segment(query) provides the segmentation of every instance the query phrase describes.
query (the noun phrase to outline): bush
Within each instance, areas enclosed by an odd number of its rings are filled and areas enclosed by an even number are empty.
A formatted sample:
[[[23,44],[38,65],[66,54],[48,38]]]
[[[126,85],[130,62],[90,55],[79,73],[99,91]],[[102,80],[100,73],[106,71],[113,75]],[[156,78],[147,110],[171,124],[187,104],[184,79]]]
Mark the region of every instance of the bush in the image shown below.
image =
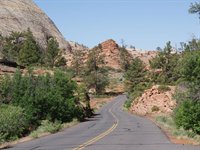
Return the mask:
[[[38,129],[34,131],[29,135],[35,138],[37,138],[40,134],[48,132],[50,133],[54,133],[60,130],[60,128],[61,130],[63,126],[62,126],[61,122],[57,121],[53,122],[55,123],[48,121],[50,120],[44,120],[40,123],[42,124],[37,128]]]
[[[156,112],[160,110],[159,107],[154,105],[151,109],[152,112]]]
[[[131,100],[126,100],[124,104],[124,107],[129,108],[130,108],[133,101]]]
[[[158,88],[158,91],[161,92],[166,92],[171,90],[168,86],[164,85],[160,85]]]
[[[52,77],[51,75],[35,76],[31,73],[24,76],[18,71],[14,76],[14,77],[3,81],[0,87],[0,93],[3,102],[7,102],[22,107],[27,115],[27,120],[28,118],[29,123],[33,128],[39,125],[41,120],[47,119],[54,122],[56,119],[62,122],[66,122],[70,121],[74,118],[80,118],[84,117],[84,111],[79,101],[75,96],[75,91],[77,90],[77,86],[75,82],[70,79],[65,73],[61,72],[56,72]]]
[[[23,132],[27,126],[26,114],[25,116],[24,111],[21,107],[17,107],[9,105],[1,105],[0,108],[0,143],[6,141],[15,139],[21,136],[22,136]]]
[[[186,100],[186,101],[181,102],[177,108],[175,112],[175,117],[174,117],[176,125],[179,127],[182,127],[187,130],[191,130],[190,129],[196,133],[200,134],[200,119],[199,121],[200,113],[200,102],[190,100]]]

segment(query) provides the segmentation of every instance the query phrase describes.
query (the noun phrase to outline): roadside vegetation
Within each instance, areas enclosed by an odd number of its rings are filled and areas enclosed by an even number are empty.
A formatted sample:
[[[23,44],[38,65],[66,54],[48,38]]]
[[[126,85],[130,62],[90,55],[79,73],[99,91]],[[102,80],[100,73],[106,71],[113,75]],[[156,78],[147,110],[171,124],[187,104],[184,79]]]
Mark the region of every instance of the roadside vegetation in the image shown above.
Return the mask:
[[[177,88],[176,92],[174,96],[177,102],[177,106],[173,113],[171,117],[161,117],[157,119],[161,124],[165,125],[169,128],[173,129],[173,135],[181,136],[185,136],[199,140],[200,130],[200,97],[199,93],[200,89],[200,39],[193,39],[186,43],[181,43],[182,51],[178,52],[173,49],[170,42],[167,42],[165,47],[163,49],[159,48],[158,55],[150,61],[151,70],[145,70],[142,62],[138,59],[133,59],[125,73],[125,83],[129,97],[128,101],[125,103],[125,107],[129,108],[134,100],[143,93],[144,90],[150,86],[156,84],[160,85],[158,89],[164,92],[170,89],[167,87],[170,85],[175,85]],[[197,13],[199,16],[200,10],[200,3],[194,3],[189,10],[190,13]],[[155,106],[152,111],[156,111],[159,109]]]
[[[54,37],[46,37],[47,47],[45,48],[40,47],[36,42],[30,29],[24,32],[13,32],[7,37],[0,36],[0,49],[1,63],[10,66],[19,68],[14,74],[1,76],[0,81],[0,144],[18,139],[19,138],[29,135],[35,138],[44,133],[55,133],[63,128],[68,127],[79,122],[92,115],[93,111],[90,106],[90,98],[89,93],[93,97],[111,97],[107,95],[105,90],[109,83],[109,79],[108,74],[109,68],[105,67],[104,58],[100,44],[89,51],[88,58],[85,62],[85,55],[79,49],[73,52],[72,67],[66,65],[66,61],[62,56],[62,52],[59,48],[59,44]],[[42,70],[45,72],[37,74],[37,69]],[[27,71],[22,71],[25,67]],[[78,78],[81,81],[77,81]]]
[[[39,126],[44,124],[43,120],[47,120],[52,123],[52,128],[54,124],[55,125],[61,128],[59,125],[65,122],[71,122],[75,118],[81,121],[86,117],[91,116],[91,109],[86,106],[82,105],[82,102],[88,101],[79,95],[83,94],[78,91],[78,85],[68,76],[63,72],[59,71],[55,72],[54,75],[47,74],[45,75],[34,75],[30,72],[24,75],[22,75],[18,70],[13,77],[6,76],[1,79],[0,91],[1,101],[0,117],[1,123],[1,137],[6,141],[12,140],[14,138],[20,137],[27,134],[37,128]]]
[[[90,106],[87,87],[83,83],[79,84],[73,80],[74,74],[72,69],[66,67],[66,60],[61,55],[62,52],[59,48],[59,46],[55,38],[51,37],[47,37],[47,45],[46,49],[39,47],[34,38],[32,32],[28,29],[27,31],[22,33],[14,32],[8,37],[4,37],[0,36],[0,51],[2,63],[8,65],[15,65],[12,67],[20,67],[13,75],[1,75],[0,82],[0,144],[5,142],[12,141],[30,134],[34,137],[38,137],[41,133],[46,132],[53,133],[58,131],[64,127],[67,127],[79,121],[83,121],[86,117],[90,117],[92,114],[92,110]],[[47,70],[46,73],[38,74],[33,71],[37,68]],[[24,72],[20,68],[27,68],[28,71]]]

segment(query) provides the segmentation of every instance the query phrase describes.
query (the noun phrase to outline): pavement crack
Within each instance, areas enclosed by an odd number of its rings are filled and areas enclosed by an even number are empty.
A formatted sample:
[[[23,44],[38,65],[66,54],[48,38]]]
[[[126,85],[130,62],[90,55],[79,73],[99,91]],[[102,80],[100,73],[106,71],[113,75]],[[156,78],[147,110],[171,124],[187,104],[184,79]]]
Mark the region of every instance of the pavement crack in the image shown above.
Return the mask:
[[[37,146],[32,148],[29,150],[34,150],[40,148],[40,146]]]
[[[96,124],[97,123],[93,123],[92,125],[87,128],[89,129],[95,126]]]

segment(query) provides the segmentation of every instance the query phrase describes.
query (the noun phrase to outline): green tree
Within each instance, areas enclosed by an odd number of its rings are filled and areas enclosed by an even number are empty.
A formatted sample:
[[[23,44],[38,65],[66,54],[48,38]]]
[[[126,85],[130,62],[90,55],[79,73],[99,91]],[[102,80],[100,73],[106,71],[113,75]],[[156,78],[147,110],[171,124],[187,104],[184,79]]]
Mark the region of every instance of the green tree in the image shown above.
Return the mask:
[[[151,68],[154,69],[161,69],[161,73],[159,75],[158,73],[157,81],[155,82],[159,82],[163,84],[172,84],[179,79],[179,75],[177,66],[179,59],[179,55],[177,53],[173,53],[172,51],[172,47],[170,42],[167,42],[166,47],[161,51],[159,51],[157,56],[150,61]]]
[[[147,72],[145,68],[145,66],[142,61],[138,58],[134,58],[131,63],[129,68],[128,69],[125,73],[124,78],[125,76],[125,86],[128,92],[131,93],[135,92],[136,91],[143,91],[145,89],[147,82]]]
[[[14,61],[16,62],[19,54],[20,49],[22,48],[24,37],[25,32],[12,32],[8,37],[2,38],[2,52],[3,58],[7,60]]]
[[[59,49],[59,45],[56,39],[52,37],[53,38],[48,39],[47,43],[46,56],[46,61],[47,65],[53,68],[55,66],[56,62],[57,58],[58,60],[60,50]]]
[[[179,101],[178,106],[175,112],[175,117],[174,115],[175,122],[178,127],[182,127],[187,130],[192,130],[197,133],[200,134],[200,124],[199,120],[200,116],[200,70],[200,51],[197,49],[190,51],[185,51],[182,59],[182,63],[180,74],[181,72],[182,79],[186,86],[185,89],[184,94],[181,95],[177,97],[178,103]]]
[[[146,69],[145,70],[145,66],[142,61],[138,58],[134,58],[130,64],[129,68],[127,70],[124,75],[125,81],[124,81],[126,89],[126,90],[128,93],[128,99],[125,103],[125,107],[129,108],[131,105],[132,101],[141,95],[148,86],[149,88],[149,81],[147,72],[148,73]]]
[[[122,48],[121,46],[119,50],[120,52],[120,64],[122,69],[126,71],[130,65],[131,57],[129,53],[126,49],[126,47],[122,45]]]
[[[104,92],[105,88],[109,83],[107,71],[104,65],[104,57],[101,52],[101,47],[100,45],[90,50],[88,57],[88,60],[87,60],[85,68],[84,79],[86,83],[88,88],[94,88],[96,92],[96,94],[100,94]]]
[[[21,65],[30,66],[30,65],[38,63],[40,59],[40,51],[38,46],[33,36],[33,35],[29,28],[25,35],[25,39],[26,39],[23,44],[19,52],[18,59],[18,61]]]
[[[196,39],[193,39],[187,43],[184,44],[184,52],[188,52],[200,50],[200,40]]]
[[[72,67],[74,71],[76,76],[78,76],[82,74],[83,69],[84,65],[84,60],[83,62],[84,57],[84,53],[80,50],[76,50],[73,52]]]
[[[192,3],[189,9],[189,13],[194,14],[196,14],[196,12],[199,16],[199,20],[200,18],[200,2],[194,2],[196,3]]]

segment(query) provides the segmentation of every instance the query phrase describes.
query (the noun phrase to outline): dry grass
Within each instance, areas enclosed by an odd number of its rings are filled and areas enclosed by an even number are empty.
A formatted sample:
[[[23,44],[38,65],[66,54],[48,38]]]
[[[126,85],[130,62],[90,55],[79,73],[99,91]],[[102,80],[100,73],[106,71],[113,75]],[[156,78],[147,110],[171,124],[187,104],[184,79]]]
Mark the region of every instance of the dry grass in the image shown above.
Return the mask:
[[[171,116],[166,116],[162,115],[164,116],[158,116],[155,118],[154,118],[158,126],[165,131],[170,139],[173,143],[181,144],[185,144],[200,145],[200,135],[196,134],[190,130],[185,130],[182,128],[178,129],[175,124],[174,121]]]
[[[75,118],[72,122],[60,124],[58,123],[54,124],[50,123],[50,124],[47,122],[42,125],[36,130],[31,133],[30,134],[29,136],[21,138],[15,141],[4,143],[1,145],[0,144],[0,149],[12,147],[12,145],[13,145],[25,142],[30,141],[36,138],[47,136],[53,133],[55,133],[61,130],[63,130],[70,127],[77,125],[80,122],[76,119]]]

